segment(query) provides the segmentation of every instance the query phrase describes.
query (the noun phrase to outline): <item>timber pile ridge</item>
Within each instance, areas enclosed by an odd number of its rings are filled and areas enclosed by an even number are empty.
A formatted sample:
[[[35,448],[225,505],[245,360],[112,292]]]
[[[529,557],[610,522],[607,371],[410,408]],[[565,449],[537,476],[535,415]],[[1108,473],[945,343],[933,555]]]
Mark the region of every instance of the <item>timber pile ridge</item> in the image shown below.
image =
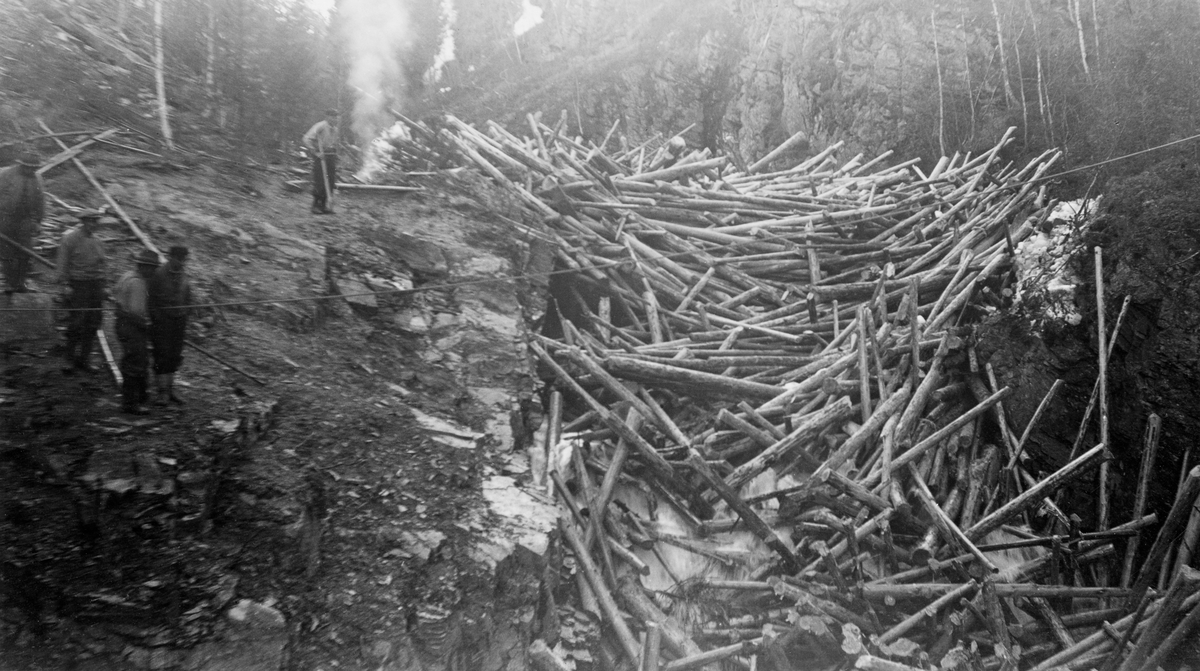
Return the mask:
[[[1101,529],[1084,530],[1079,516],[1058,507],[1067,486],[1092,487],[1106,472],[1106,446],[1081,446],[1053,474],[1030,473],[1022,456],[1031,431],[1059,387],[1056,383],[1026,427],[1012,427],[993,370],[976,357],[970,326],[958,324],[969,306],[1002,300],[1015,247],[1050,216],[1040,179],[1060,156],[1050,151],[1022,166],[1000,165],[1012,129],[984,155],[943,158],[927,176],[911,161],[885,167],[887,156],[838,162],[835,145],[788,169],[763,172],[778,152],[739,170],[729,158],[697,151],[668,166],[661,151],[644,145],[612,154],[529,118],[532,137],[517,137],[492,121],[481,131],[450,116],[439,137],[545,220],[560,266],[575,271],[561,340],[539,337],[529,346],[555,379],[546,447],[550,470],[541,472],[566,509],[559,528],[574,556],[580,604],[604,623],[606,655],[643,669],[746,668],[804,653],[805,669],[1150,669],[1188,640],[1200,620],[1200,573],[1187,567],[1200,532],[1200,516],[1188,514],[1200,490],[1200,466],[1182,475],[1175,506],[1163,524],[1143,509],[1157,439],[1157,417],[1151,416],[1137,506],[1130,520],[1107,528],[1107,496],[1099,495]],[[765,564],[744,566],[740,579],[698,578],[676,585],[669,599],[643,588],[647,557],[666,542],[709,557],[721,554],[702,538],[736,528],[752,533],[773,553]],[[683,539],[613,500],[616,487],[633,483],[673,510],[691,527]],[[751,497],[743,487],[770,468],[799,484]],[[668,613],[670,604],[689,599],[720,604],[720,615],[686,619]],[[998,574],[996,551],[1040,546],[1036,556]],[[587,445],[562,456],[555,449],[565,435]],[[1137,553],[1139,535],[1159,529],[1149,553]],[[1106,439],[1107,406],[1101,392],[1098,409]],[[541,646],[538,666],[556,666]],[[563,398],[581,411],[564,418]]]

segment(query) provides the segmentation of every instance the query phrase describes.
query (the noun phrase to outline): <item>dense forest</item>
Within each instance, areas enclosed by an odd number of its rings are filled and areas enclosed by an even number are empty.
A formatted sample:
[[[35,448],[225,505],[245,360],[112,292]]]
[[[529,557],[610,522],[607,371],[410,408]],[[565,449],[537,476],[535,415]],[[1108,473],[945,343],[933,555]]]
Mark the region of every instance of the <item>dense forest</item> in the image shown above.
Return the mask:
[[[1200,5],[1181,1],[1139,3],[1087,0],[667,0],[652,4],[630,0],[339,0],[328,10],[297,0],[0,0],[6,23],[0,37],[3,134],[25,128],[36,115],[79,113],[113,119],[165,140],[168,132],[183,146],[222,143],[248,152],[278,151],[296,138],[327,106],[358,110],[351,123],[359,142],[392,122],[392,112],[427,118],[447,110],[470,120],[494,119],[524,125],[530,111],[557,121],[562,114],[576,132],[599,139],[619,120],[617,137],[632,143],[685,128],[692,144],[733,149],[750,161],[798,133],[797,152],[843,140],[848,150],[929,158],[987,147],[1009,126],[1018,126],[1015,154],[1034,155],[1049,147],[1065,147],[1071,165],[1100,161],[1190,135],[1197,122]]]

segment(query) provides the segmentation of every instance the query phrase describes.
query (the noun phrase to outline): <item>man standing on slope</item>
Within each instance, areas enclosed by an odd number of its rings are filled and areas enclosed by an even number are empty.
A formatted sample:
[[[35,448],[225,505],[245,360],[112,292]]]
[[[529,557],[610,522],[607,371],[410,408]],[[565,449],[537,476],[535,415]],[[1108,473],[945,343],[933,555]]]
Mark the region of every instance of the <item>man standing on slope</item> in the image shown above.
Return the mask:
[[[303,136],[303,142],[313,159],[313,203],[311,209],[312,214],[329,214],[334,213],[329,204],[333,196],[336,182],[337,152],[337,127],[338,111],[331,109],[326,111],[324,119],[313,125]]]
[[[5,291],[9,293],[27,291],[25,281],[29,268],[30,258],[18,246],[29,248],[44,215],[44,199],[41,179],[36,172],[40,163],[36,155],[26,152],[19,157],[16,164],[0,170],[0,231],[8,240],[0,240],[0,263],[3,267]]]
[[[187,306],[192,303],[190,285],[184,268],[189,252],[188,247],[175,245],[169,248],[166,262],[155,271],[149,281],[148,292],[148,308],[150,319],[150,338],[153,350],[153,365],[158,396],[154,401],[155,405],[165,405],[169,402],[182,405],[183,401],[175,393],[173,388],[174,376],[182,361],[182,353],[186,332],[188,312]]]
[[[149,412],[142,406],[148,398],[147,381],[149,355],[147,344],[149,317],[147,305],[148,297],[148,282],[159,265],[158,254],[144,249],[135,259],[136,269],[124,274],[114,287],[113,298],[117,306],[116,323],[116,333],[122,347],[120,370],[122,374],[122,408],[125,413],[143,415]]]
[[[57,257],[57,269],[61,280],[68,284],[67,307],[71,310],[66,334],[67,338],[66,356],[68,367],[63,369],[64,374],[71,374],[77,371],[92,373],[88,360],[96,338],[96,332],[102,322],[102,304],[104,299],[106,258],[104,247],[94,234],[100,216],[99,212],[86,212],[80,216],[80,225],[66,234],[60,242]]]

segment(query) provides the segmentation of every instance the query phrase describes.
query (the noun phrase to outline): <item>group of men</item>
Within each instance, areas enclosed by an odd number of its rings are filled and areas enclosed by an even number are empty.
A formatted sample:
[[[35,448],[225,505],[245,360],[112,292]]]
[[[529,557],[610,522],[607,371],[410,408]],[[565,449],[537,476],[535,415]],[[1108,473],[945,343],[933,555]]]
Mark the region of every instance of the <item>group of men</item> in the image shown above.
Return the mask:
[[[134,259],[135,269],[124,274],[113,288],[112,298],[116,305],[116,332],[123,349],[121,361],[123,411],[135,414],[146,414],[145,403],[150,400],[148,372],[152,352],[156,396],[154,404],[183,403],[174,390],[174,376],[181,363],[191,292],[184,268],[189,250],[183,246],[172,246],[161,266],[158,254],[145,250]],[[80,216],[80,224],[61,239],[57,259],[58,276],[68,285],[65,375],[92,371],[89,359],[102,323],[107,284],[106,254],[102,242],[94,235],[101,214],[90,211]],[[31,259],[45,261],[30,249],[44,214],[44,194],[38,170],[41,161],[34,153],[22,153],[14,165],[0,169],[0,258],[6,294],[26,292]],[[337,167],[338,111],[331,109],[303,135],[303,143],[312,157],[313,198],[311,213],[331,214]]]
[[[174,377],[181,363],[189,306],[193,301],[185,267],[189,252],[187,246],[171,246],[162,264],[157,253],[145,249],[134,258],[135,269],[125,273],[113,287],[112,298],[116,306],[116,333],[122,347],[121,361],[123,411],[133,414],[146,414],[145,403],[150,400],[148,375],[152,350],[157,405],[183,404],[174,389]],[[106,257],[103,245],[94,233],[101,214],[87,213],[80,217],[80,225],[66,234],[58,246],[58,273],[68,284],[67,305],[70,316],[67,332],[65,373],[92,372],[89,359],[102,318],[106,286]]]
[[[152,350],[157,405],[183,404],[173,387],[175,374],[181,364],[191,291],[185,268],[189,248],[183,246],[171,246],[162,264],[158,254],[146,249],[134,259],[135,269],[124,274],[113,288],[112,298],[116,306],[116,333],[121,344],[122,406],[125,413],[147,414],[144,404],[150,400],[149,383],[150,354]],[[79,217],[80,224],[62,237],[58,248],[56,268],[59,278],[67,285],[66,306],[68,313],[64,375],[94,372],[89,362],[102,322],[108,280],[107,257],[103,243],[95,234],[102,213],[86,212]],[[0,169],[0,265],[3,269],[5,294],[28,292],[27,279],[31,260],[47,262],[30,249],[44,214],[43,191],[37,171],[40,162],[35,154],[22,154],[15,165]]]

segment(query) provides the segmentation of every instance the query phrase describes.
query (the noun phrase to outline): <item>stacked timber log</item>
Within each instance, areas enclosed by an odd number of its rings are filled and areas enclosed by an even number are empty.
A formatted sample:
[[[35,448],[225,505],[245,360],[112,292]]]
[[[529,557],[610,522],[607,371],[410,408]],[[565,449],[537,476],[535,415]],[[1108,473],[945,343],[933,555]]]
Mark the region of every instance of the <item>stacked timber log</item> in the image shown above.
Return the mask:
[[[544,220],[565,275],[560,338],[539,337],[530,346],[554,384],[544,477],[565,508],[560,531],[573,554],[580,604],[604,623],[606,660],[643,669],[740,668],[1149,669],[1188,642],[1200,619],[1200,573],[1188,568],[1200,518],[1190,513],[1200,491],[1200,466],[1183,476],[1174,508],[1164,524],[1144,511],[1147,467],[1132,520],[1090,530],[1059,495],[1067,487],[1090,489],[1108,456],[1106,444],[1084,447],[1049,471],[1033,471],[1024,454],[1034,426],[1059,387],[1055,384],[1027,426],[1014,426],[1003,405],[1010,392],[976,355],[969,312],[1005,299],[1014,247],[1045,221],[1050,211],[1040,181],[1060,155],[1052,150],[1023,165],[1003,165],[999,155],[1013,131],[982,155],[945,157],[926,175],[911,161],[887,165],[888,155],[837,161],[837,144],[787,169],[764,172],[768,159],[739,170],[727,157],[697,151],[675,160],[650,144],[608,152],[530,118],[530,136],[518,137],[493,122],[480,130],[451,117],[439,136]],[[720,572],[682,575],[663,554],[668,547],[720,565]],[[1153,546],[1141,554],[1138,539],[1158,527]],[[662,588],[645,582],[665,569],[672,584]],[[639,507],[626,494],[632,490],[653,505]],[[751,552],[732,554],[731,537]]]

